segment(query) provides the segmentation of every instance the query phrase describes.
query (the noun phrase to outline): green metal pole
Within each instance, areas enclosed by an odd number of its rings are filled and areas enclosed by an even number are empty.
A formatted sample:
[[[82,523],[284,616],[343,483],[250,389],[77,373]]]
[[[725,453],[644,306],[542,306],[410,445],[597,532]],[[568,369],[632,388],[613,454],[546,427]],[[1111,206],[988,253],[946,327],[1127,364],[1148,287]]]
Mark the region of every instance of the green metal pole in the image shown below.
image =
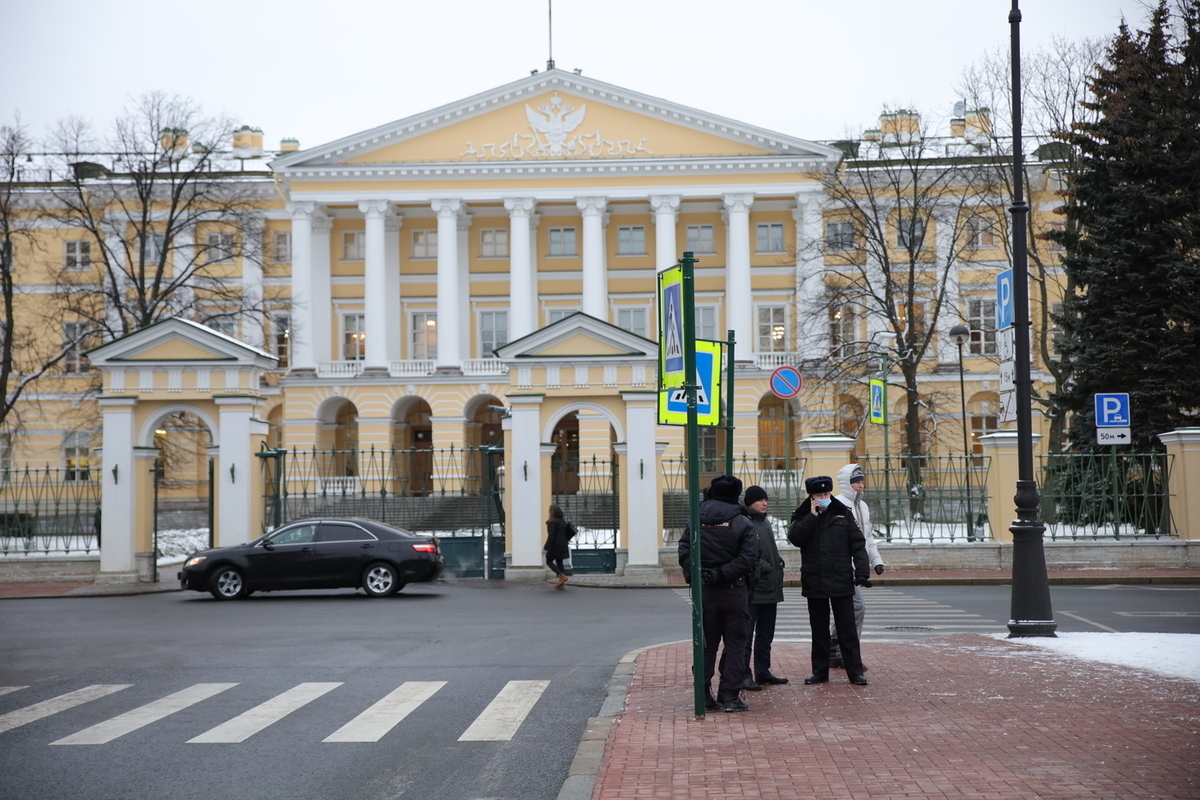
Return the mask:
[[[889,543],[892,539],[891,526],[890,501],[890,438],[889,434],[890,420],[888,397],[888,377],[889,363],[888,354],[885,350],[881,358],[881,368],[883,384],[882,389],[882,398],[884,426],[884,453],[885,457],[884,468],[885,496],[884,494],[886,539]]]
[[[734,415],[734,370],[735,348],[735,334],[734,330],[727,330],[727,341],[728,345],[726,374],[727,394],[725,413],[726,434],[725,463],[725,474],[734,475],[733,464]]]
[[[689,507],[689,529],[691,552],[691,586],[693,646],[694,711],[697,717],[705,716],[705,698],[703,609],[701,575],[701,549],[699,504],[700,490],[696,359],[694,307],[694,265],[697,261],[692,251],[685,251],[681,260],[682,271],[683,341],[687,411],[686,439],[687,443]]]
[[[1119,525],[1120,521],[1119,506],[1119,497],[1120,489],[1118,485],[1119,481],[1119,473],[1117,453],[1117,446],[1113,444],[1110,448],[1110,459],[1112,474],[1112,481],[1110,493],[1113,499],[1113,518],[1114,538],[1119,540],[1120,534]]]

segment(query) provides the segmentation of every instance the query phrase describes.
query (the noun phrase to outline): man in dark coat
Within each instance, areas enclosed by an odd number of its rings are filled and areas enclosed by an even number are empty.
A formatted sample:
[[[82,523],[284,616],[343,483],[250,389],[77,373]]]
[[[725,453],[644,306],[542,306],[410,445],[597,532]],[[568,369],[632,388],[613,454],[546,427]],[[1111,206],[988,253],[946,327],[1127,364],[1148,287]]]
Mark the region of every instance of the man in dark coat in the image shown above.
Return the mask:
[[[807,600],[812,637],[812,656],[813,674],[804,680],[805,685],[828,682],[831,645],[829,625],[831,608],[838,630],[845,667],[851,684],[867,685],[862,666],[858,635],[854,620],[853,600],[855,585],[870,585],[865,539],[849,509],[832,496],[833,482],[827,475],[806,479],[805,484],[809,497],[794,512],[788,534],[789,541],[801,549],[802,594]]]
[[[747,612],[750,578],[758,563],[758,537],[740,505],[742,482],[735,477],[722,475],[713,479],[708,490],[708,498],[700,504],[700,532],[703,620],[705,641],[704,664],[706,709],[730,712],[746,711],[750,707],[738,697],[746,676],[745,650],[747,645]],[[691,582],[691,533],[686,527],[678,547],[678,558],[686,579]],[[716,667],[716,653],[723,640],[725,651],[717,698],[712,698],[711,687]]]
[[[748,673],[745,688],[759,691],[763,685],[787,684],[789,680],[771,673],[771,649],[777,621],[777,605],[784,600],[784,561],[779,555],[771,523],[767,516],[768,494],[761,486],[751,486],[745,490],[743,504],[758,536],[759,550],[759,570],[750,596],[748,633],[746,657]]]

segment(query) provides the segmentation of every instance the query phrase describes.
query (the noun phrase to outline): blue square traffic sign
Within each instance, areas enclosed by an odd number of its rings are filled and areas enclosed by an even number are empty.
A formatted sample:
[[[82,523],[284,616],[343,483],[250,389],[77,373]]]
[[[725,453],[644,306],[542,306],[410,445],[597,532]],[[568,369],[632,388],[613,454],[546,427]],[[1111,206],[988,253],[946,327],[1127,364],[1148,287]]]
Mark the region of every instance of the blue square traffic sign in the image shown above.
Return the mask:
[[[1097,427],[1129,427],[1131,423],[1131,417],[1128,393],[1112,393],[1104,394],[1098,393],[1094,395],[1095,413],[1095,423]]]

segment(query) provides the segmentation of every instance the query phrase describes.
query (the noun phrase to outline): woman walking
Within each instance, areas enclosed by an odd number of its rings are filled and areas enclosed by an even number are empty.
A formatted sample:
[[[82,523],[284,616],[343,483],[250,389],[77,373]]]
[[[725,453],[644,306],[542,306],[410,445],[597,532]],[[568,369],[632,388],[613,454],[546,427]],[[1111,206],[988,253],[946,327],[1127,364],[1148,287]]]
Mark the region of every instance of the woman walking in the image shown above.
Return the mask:
[[[544,550],[547,564],[557,577],[557,582],[554,589],[563,590],[569,577],[564,567],[564,560],[570,557],[569,542],[576,533],[575,527],[565,520],[562,509],[556,505],[550,505],[549,510],[549,517],[546,522],[548,533]]]

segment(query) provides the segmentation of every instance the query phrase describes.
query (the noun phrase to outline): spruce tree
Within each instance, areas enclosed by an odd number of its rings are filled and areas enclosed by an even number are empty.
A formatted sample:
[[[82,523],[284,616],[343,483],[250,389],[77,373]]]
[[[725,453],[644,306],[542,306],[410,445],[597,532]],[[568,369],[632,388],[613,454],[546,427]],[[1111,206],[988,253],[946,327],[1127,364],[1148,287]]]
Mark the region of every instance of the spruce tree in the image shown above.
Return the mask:
[[[1176,428],[1200,425],[1200,0],[1182,2],[1174,18],[1162,0],[1144,30],[1133,33],[1123,24],[1091,82],[1097,119],[1079,124],[1064,137],[1079,149],[1082,167],[1073,186],[1076,201],[1066,211],[1079,224],[1056,236],[1066,247],[1062,265],[1079,290],[1064,303],[1058,319],[1063,331],[1063,355],[1070,363],[1072,380],[1057,397],[1074,415],[1070,439],[1073,451],[1096,450],[1093,394],[1125,391],[1130,395],[1133,431],[1131,452],[1144,452],[1162,447],[1156,435]]]

